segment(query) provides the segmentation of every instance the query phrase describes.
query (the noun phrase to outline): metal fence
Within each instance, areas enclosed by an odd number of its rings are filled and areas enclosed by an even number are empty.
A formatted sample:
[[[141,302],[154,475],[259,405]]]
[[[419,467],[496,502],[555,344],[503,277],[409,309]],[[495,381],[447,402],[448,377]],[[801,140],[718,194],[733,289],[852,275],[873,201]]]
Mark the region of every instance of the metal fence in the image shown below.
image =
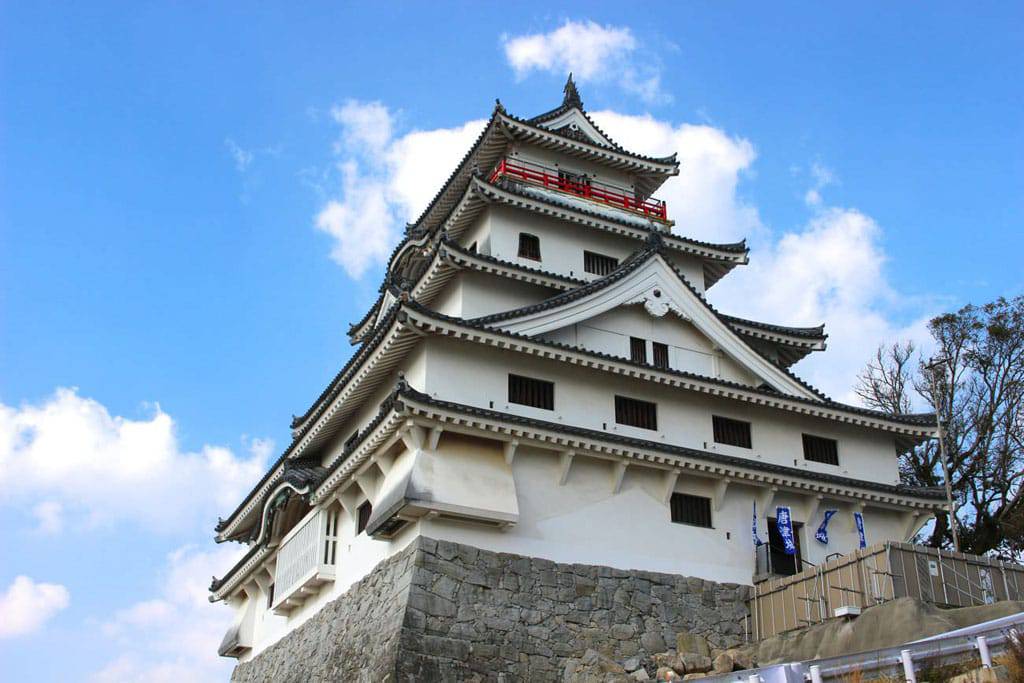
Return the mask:
[[[910,544],[890,542],[855,551],[793,575],[768,579],[755,584],[751,605],[754,638],[758,640],[783,632],[819,623],[834,616],[836,610],[842,607],[864,608],[900,597],[913,597],[939,606],[958,607],[987,604],[1000,600],[1024,600],[1024,567],[982,556],[970,555]]]

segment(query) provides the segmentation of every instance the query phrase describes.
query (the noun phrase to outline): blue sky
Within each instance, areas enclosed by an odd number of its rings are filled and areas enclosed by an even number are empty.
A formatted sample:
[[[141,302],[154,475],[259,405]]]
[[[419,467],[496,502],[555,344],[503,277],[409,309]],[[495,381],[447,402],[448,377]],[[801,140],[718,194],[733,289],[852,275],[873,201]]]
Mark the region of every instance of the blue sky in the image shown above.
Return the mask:
[[[1014,3],[809,7],[804,4],[673,3],[622,13],[620,3],[483,5],[479,3],[242,5],[3,3],[0,10],[0,528],[7,542],[0,558],[0,657],[5,676],[37,680],[224,680],[231,664],[198,654],[214,650],[225,615],[203,604],[202,589],[239,548],[212,547],[211,527],[287,442],[289,415],[303,412],[352,351],[344,332],[375,297],[382,255],[462,155],[498,96],[511,112],[529,116],[557,105],[567,70],[575,70],[587,108],[626,146],[681,153],[685,172],[662,192],[679,231],[712,239],[751,238],[751,264],[711,290],[711,301],[730,312],[792,323],[827,323],[832,349],[796,370],[841,399],[877,343],[897,337],[926,341],[922,322],[938,311],[1024,292],[1019,255],[1024,247],[1024,12]]]

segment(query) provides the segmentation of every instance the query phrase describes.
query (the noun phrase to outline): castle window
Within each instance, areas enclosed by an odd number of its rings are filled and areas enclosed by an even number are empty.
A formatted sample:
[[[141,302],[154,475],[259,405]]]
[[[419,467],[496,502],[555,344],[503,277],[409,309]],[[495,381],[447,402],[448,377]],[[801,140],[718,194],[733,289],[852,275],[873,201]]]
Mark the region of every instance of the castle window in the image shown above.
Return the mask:
[[[630,357],[633,362],[643,363],[647,363],[646,346],[646,342],[643,338],[630,337]]]
[[[519,233],[518,257],[540,261],[541,257],[539,237],[526,233]]]
[[[657,342],[653,342],[653,363],[657,368],[668,369],[669,367],[669,357],[668,346],[665,344]]]
[[[816,462],[833,465],[839,465],[838,456],[837,441],[832,439],[805,434],[802,434],[803,444],[804,459]]]
[[[706,497],[677,493],[673,493],[670,500],[671,522],[708,528],[712,528],[711,507],[711,499]]]
[[[618,267],[619,261],[613,257],[585,250],[584,253],[584,268],[585,272],[602,276],[610,273]]]
[[[618,424],[651,430],[657,430],[657,405],[654,403],[615,395],[615,419]]]
[[[272,582],[268,587],[266,608],[269,609],[273,606],[274,596],[274,585]]]
[[[343,445],[343,450],[347,451],[356,444],[359,438],[360,434],[359,430],[356,430],[353,434],[347,438]]]
[[[366,501],[357,508],[357,535],[365,531],[372,512],[372,505],[370,501]]]
[[[736,446],[749,449],[752,448],[751,432],[750,423],[714,415],[713,418],[713,426],[714,442],[722,444]]]
[[[513,374],[508,374],[508,402],[548,410],[554,410],[554,382],[531,378]]]

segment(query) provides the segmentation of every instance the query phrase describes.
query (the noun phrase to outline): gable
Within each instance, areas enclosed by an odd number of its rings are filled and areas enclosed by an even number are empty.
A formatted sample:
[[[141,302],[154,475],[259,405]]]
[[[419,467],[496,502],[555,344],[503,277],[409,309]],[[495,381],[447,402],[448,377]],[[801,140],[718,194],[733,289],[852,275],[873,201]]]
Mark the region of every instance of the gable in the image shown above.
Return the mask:
[[[817,400],[813,391],[763,357],[716,315],[659,254],[655,253],[628,273],[580,297],[564,296],[563,302],[552,307],[535,307],[518,316],[494,322],[494,326],[515,333],[546,338],[628,358],[628,345],[624,351],[619,347],[640,329],[650,329],[666,335],[666,343],[673,339],[679,342],[676,369],[740,382],[753,386],[767,384],[782,393]],[[630,309],[661,321],[642,323]]]
[[[566,136],[579,138],[602,145],[615,148],[615,144],[598,130],[578,109],[573,108],[556,117],[538,125]]]

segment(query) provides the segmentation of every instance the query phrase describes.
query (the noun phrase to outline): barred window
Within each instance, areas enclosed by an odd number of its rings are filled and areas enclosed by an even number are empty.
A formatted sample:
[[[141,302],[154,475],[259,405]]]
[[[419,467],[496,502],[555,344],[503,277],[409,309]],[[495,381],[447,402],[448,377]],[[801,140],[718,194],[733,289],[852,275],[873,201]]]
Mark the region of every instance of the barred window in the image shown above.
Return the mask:
[[[549,410],[554,410],[554,384],[553,382],[512,374],[508,374],[508,402]]]
[[[804,459],[816,462],[833,465],[838,465],[837,441],[832,439],[805,434],[802,434],[803,444]]]
[[[615,395],[615,420],[619,424],[657,431],[657,407],[655,403]]]
[[[646,340],[635,337],[630,337],[630,357],[633,362],[646,363],[647,361],[646,348]]]
[[[519,233],[518,256],[520,257],[538,261],[541,260],[540,244],[538,236],[526,233]]]
[[[653,363],[657,368],[668,369],[669,367],[669,353],[668,346],[665,344],[657,342],[653,342]]]
[[[718,443],[752,449],[750,422],[747,422],[714,415],[713,418],[713,425],[714,441]]]
[[[372,505],[370,501],[366,501],[357,508],[357,534],[362,533],[366,528],[372,513]]]
[[[588,273],[600,275],[606,275],[612,272],[618,267],[619,263],[618,259],[613,257],[585,250],[584,253],[584,270]]]
[[[708,528],[712,528],[711,507],[711,498],[678,493],[673,493],[670,500],[670,513],[672,522]]]

